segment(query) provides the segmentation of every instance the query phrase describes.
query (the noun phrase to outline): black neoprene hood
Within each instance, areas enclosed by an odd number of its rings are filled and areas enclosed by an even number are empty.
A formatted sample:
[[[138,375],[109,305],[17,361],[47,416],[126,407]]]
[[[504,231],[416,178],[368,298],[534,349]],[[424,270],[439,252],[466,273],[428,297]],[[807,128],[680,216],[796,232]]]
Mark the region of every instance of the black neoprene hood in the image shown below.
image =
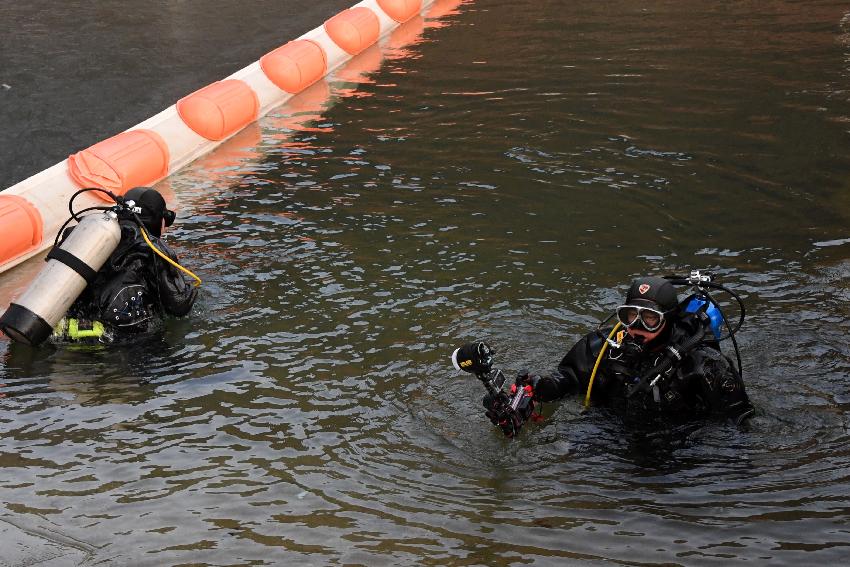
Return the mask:
[[[649,276],[651,277],[643,277],[633,280],[626,296],[626,304],[660,308],[661,311],[669,311],[675,309],[678,305],[679,301],[675,290],[672,284],[666,279],[659,277]]]
[[[167,207],[164,199],[158,191],[148,187],[136,187],[127,192],[124,197],[128,200],[133,200],[142,210],[140,217],[148,231],[158,237],[161,236],[162,223]]]

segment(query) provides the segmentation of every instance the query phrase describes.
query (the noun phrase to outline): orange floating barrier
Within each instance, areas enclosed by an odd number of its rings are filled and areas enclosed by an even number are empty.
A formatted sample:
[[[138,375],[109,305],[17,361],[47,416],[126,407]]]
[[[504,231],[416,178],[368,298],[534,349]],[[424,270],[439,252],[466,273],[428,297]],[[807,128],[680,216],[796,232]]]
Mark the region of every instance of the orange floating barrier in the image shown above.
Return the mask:
[[[378,6],[392,19],[400,23],[405,22],[414,16],[418,14],[421,9],[422,4],[422,0],[377,0]]]
[[[226,79],[207,86],[179,100],[176,104],[177,112],[186,125],[199,135],[209,140],[218,141],[226,138],[255,120],[258,116],[259,102],[256,93],[242,81],[235,79]]]
[[[37,208],[26,199],[16,195],[8,195],[0,194],[0,265],[39,248],[43,238],[43,224],[41,215]]]
[[[68,157],[68,168],[70,176],[81,187],[97,187],[109,190],[120,196],[133,187],[151,185],[168,174],[169,152],[167,145],[160,135],[150,130],[129,130],[110,138]],[[105,200],[109,200],[109,196],[94,193]]]
[[[258,60],[221,81],[209,85],[183,98],[173,105],[124,132],[93,145],[3,191],[0,197],[0,273],[18,265],[50,245],[65,219],[64,208],[56,204],[66,202],[80,187],[99,187],[123,196],[132,187],[153,185],[199,157],[209,152],[247,126],[254,124],[252,135],[258,133],[256,120],[287,100],[291,100],[289,112],[282,116],[270,116],[271,138],[285,139],[291,130],[324,131],[333,127],[309,123],[319,120],[331,97],[328,82],[321,79],[334,71],[339,97],[356,95],[356,85],[371,81],[368,75],[379,68],[382,58],[404,56],[404,46],[419,41],[418,36],[424,28],[442,25],[435,18],[458,13],[458,8],[472,0],[363,0],[294,40],[268,53]],[[101,200],[110,202],[109,196],[98,193],[81,194],[76,205],[89,207]],[[386,36],[388,49],[381,49],[377,41]]]
[[[295,40],[264,55],[260,60],[260,65],[264,73],[278,88],[293,94],[300,92],[324,76],[327,69],[327,62],[324,50],[315,42],[307,40]]]
[[[349,54],[354,55],[361,52],[378,39],[380,32],[380,22],[376,14],[368,8],[362,7],[355,7],[343,11],[325,22],[324,28],[329,37],[341,48]]]

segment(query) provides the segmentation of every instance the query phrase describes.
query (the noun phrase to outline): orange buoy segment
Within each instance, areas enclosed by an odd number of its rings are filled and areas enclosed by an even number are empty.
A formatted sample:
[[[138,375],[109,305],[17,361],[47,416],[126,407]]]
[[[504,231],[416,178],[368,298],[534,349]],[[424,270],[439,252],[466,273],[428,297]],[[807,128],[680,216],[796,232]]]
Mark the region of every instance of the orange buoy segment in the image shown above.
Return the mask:
[[[150,130],[130,130],[109,138],[68,157],[69,174],[79,187],[96,187],[109,190],[118,195],[122,195],[133,187],[150,185],[168,174],[169,154],[168,146],[159,134]],[[109,197],[98,192],[93,193],[106,201]]]
[[[372,44],[378,39],[380,32],[380,22],[376,14],[367,7],[356,7],[343,11],[326,21],[324,25],[325,31],[338,46],[351,55],[356,55]]]
[[[36,249],[40,246],[43,238],[43,223],[41,215],[37,208],[25,198],[15,195],[6,195],[0,194],[0,265],[4,264],[11,260]]]
[[[179,100],[176,104],[177,112],[186,125],[199,135],[209,140],[217,141],[226,138],[255,120],[259,110],[259,102],[256,94],[245,82],[235,79],[226,79],[209,85]]]
[[[417,14],[421,9],[422,0],[377,0],[379,7],[391,18],[397,22],[401,23],[405,22]]]
[[[327,65],[325,52],[318,44],[309,40],[294,40],[264,55],[260,60],[260,65],[264,73],[278,88],[293,94],[300,92],[324,76],[326,72]]]

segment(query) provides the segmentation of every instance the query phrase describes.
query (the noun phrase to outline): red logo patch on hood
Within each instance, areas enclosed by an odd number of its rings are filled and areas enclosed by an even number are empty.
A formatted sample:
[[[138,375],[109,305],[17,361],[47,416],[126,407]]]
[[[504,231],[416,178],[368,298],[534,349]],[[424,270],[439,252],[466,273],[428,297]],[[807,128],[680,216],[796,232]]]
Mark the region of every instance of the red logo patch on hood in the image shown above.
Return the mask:
[[[650,284],[648,284],[644,283],[639,286],[638,290],[641,295],[645,295],[650,289],[651,288]]]

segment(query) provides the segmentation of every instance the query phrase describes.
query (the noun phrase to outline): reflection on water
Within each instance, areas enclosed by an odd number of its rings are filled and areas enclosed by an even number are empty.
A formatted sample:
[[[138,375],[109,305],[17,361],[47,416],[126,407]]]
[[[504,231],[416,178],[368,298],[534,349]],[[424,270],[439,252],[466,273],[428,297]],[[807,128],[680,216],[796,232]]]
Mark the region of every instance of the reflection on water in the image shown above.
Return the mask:
[[[139,565],[220,564],[480,565],[602,563],[628,564],[841,564],[848,552],[850,357],[844,338],[850,325],[847,248],[848,86],[847,9],[837,3],[736,5],[499,2],[436,4],[442,15],[415,20],[357,59],[161,185],[174,194],[181,218],[169,238],[206,283],[190,318],[170,321],[161,334],[126,348],[45,348],[35,352],[0,341],[0,383],[7,384],[0,425],[0,492],[7,517],[46,527],[91,546],[94,563]],[[749,317],[740,338],[748,390],[759,412],[745,429],[703,422],[646,439],[600,408],[582,413],[579,399],[546,405],[546,419],[509,443],[480,414],[480,384],[450,369],[450,349],[473,337],[491,340],[504,371],[552,368],[572,342],[617,305],[631,276],[706,267],[746,299]]]

